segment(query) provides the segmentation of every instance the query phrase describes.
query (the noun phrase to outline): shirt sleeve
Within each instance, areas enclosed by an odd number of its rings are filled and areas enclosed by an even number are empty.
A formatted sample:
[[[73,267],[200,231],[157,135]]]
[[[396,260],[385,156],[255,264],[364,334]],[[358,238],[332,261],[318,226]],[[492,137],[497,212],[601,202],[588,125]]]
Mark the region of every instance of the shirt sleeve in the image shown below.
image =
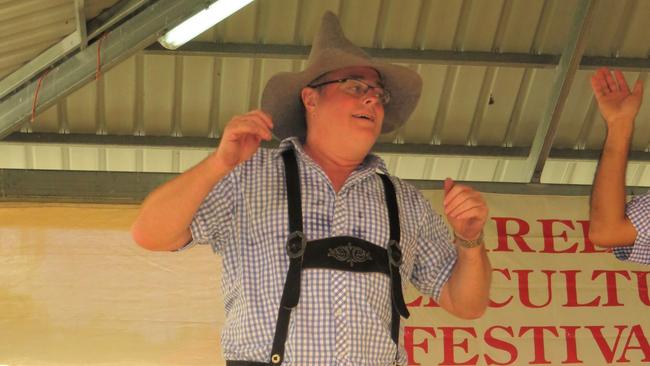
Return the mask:
[[[236,187],[235,176],[234,172],[224,177],[212,190],[204,200],[195,214],[191,223],[190,227],[192,239],[182,250],[190,247],[196,244],[206,245],[210,245],[215,252],[219,254],[223,252],[225,243],[229,242],[234,215],[235,207],[234,201]]]
[[[457,259],[457,250],[451,240],[450,234],[444,221],[440,215],[436,214],[430,206],[429,202],[422,197],[425,202],[424,214],[417,241],[418,248],[411,277],[411,281],[416,288],[422,293],[431,296],[438,302],[442,287],[448,280],[450,276]]]
[[[635,197],[627,204],[626,210],[626,214],[637,231],[637,236],[633,246],[619,247],[614,249],[614,254],[618,259],[645,264],[650,264],[650,191],[644,195]]]

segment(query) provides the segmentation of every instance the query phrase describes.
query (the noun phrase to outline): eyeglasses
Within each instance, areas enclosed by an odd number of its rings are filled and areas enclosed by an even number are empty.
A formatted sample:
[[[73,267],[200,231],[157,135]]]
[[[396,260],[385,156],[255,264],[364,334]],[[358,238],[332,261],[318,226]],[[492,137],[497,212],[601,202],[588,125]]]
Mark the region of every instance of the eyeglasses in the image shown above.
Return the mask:
[[[315,88],[334,83],[339,83],[339,89],[352,96],[359,98],[365,97],[371,90],[374,91],[374,95],[382,105],[387,105],[390,100],[390,95],[389,91],[379,86],[373,86],[361,80],[352,78],[345,78],[341,79],[326,81],[316,84],[311,84],[307,87]]]

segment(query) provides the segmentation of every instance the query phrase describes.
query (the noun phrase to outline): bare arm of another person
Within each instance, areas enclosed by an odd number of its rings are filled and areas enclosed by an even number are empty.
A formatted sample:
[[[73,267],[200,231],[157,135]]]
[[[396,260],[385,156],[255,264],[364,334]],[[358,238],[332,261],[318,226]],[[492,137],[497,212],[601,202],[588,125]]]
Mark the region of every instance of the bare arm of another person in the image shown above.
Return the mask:
[[[195,214],[205,198],[216,184],[239,164],[249,159],[257,150],[262,140],[272,139],[271,131],[273,126],[270,116],[259,109],[233,118],[226,126],[218,148],[211,154],[197,165],[154,190],[145,200],[131,229],[133,239],[142,247],[152,250],[166,251],[179,249],[191,240],[190,225]]]
[[[448,282],[442,288],[439,301],[441,307],[460,318],[471,319],[480,317],[485,311],[488,305],[491,279],[491,265],[484,244],[471,248],[466,248],[458,245],[458,258]],[[448,221],[454,230],[456,242],[460,240],[475,240],[482,236],[483,229],[488,217],[488,207],[481,194],[470,187],[456,184],[449,177],[445,182],[444,210]]]
[[[607,133],[600,161],[595,175],[590,204],[590,228],[589,235],[592,242],[597,245],[607,247],[632,245],[636,239],[637,231],[625,214],[625,175],[629,150],[634,126],[634,120],[639,110],[642,97],[642,83],[638,80],[631,92],[622,73],[616,69],[613,76],[606,68],[601,68],[592,76],[591,83],[600,111],[606,123]]]

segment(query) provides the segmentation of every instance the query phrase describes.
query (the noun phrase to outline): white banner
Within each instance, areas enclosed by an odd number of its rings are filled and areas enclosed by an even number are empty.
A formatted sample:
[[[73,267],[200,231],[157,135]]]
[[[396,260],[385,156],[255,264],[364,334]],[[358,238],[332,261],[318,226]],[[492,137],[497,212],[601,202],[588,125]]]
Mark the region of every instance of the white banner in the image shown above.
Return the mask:
[[[207,247],[196,247],[181,253],[149,252],[133,244],[128,231],[138,207],[124,205],[0,204],[0,365],[224,365],[218,342],[224,313],[219,291],[221,260]],[[612,254],[596,248],[588,240],[587,197],[532,196],[486,194],[492,214],[486,228],[486,240],[494,270],[490,307],[484,317],[471,321],[453,318],[430,299],[411,289],[405,294],[411,315],[402,334],[410,365],[640,365],[650,362],[650,295],[648,289],[650,267],[617,261]],[[440,213],[441,191],[425,192]]]

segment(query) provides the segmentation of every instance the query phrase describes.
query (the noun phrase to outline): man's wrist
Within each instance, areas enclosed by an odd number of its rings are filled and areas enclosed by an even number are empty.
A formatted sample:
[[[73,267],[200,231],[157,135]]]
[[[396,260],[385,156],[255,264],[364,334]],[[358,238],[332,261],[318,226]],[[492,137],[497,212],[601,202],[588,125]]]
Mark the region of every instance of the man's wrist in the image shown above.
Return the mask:
[[[469,249],[470,248],[474,248],[480,246],[484,244],[484,239],[483,241],[484,235],[482,230],[480,233],[477,238],[471,239],[466,239],[454,232],[454,243],[459,246]]]
[[[630,139],[634,129],[634,120],[617,120],[615,121],[607,121],[607,138],[627,139],[626,140]]]

